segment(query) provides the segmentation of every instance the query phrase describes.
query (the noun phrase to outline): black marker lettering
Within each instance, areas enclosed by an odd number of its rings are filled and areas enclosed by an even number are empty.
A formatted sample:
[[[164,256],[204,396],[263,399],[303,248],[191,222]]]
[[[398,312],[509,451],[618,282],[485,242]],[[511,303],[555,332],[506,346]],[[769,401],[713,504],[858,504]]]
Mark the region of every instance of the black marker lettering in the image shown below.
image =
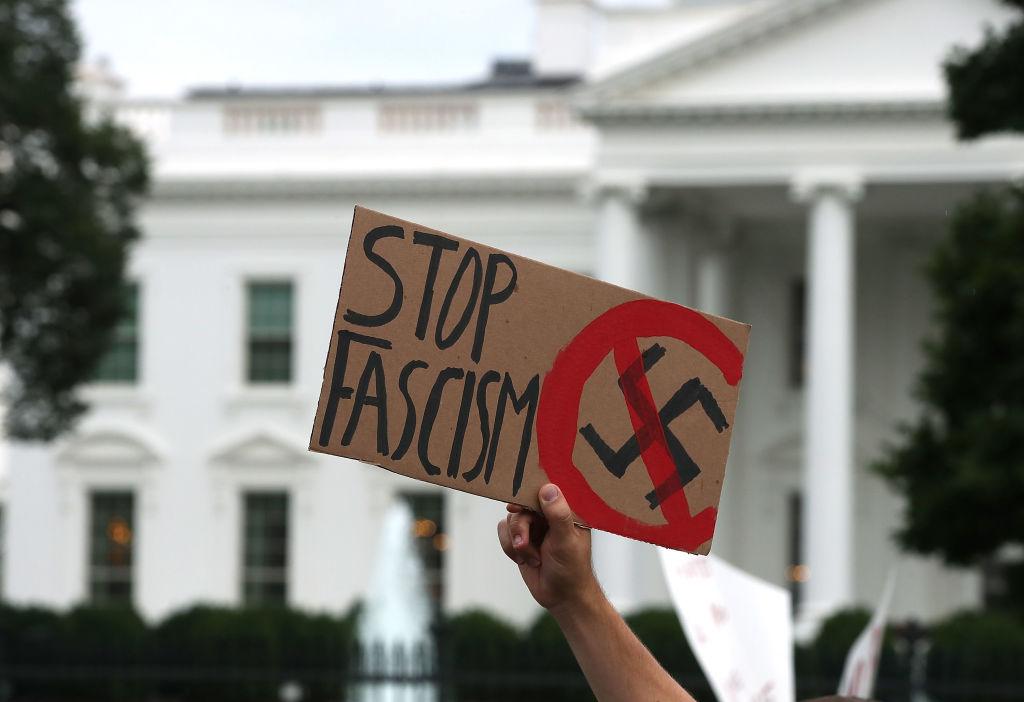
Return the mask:
[[[439,313],[437,325],[435,332],[435,340],[439,349],[445,349],[451,347],[461,336],[467,327],[475,307],[481,286],[482,264],[480,257],[475,248],[468,248],[451,282]],[[462,279],[470,264],[474,265],[472,288],[469,299],[461,317],[447,337],[443,337],[443,327],[447,318],[452,303],[461,283]]]
[[[483,468],[489,445],[490,437],[489,415],[487,407],[487,386],[502,379],[498,372],[492,370],[484,373],[477,386],[477,403],[482,439],[480,452],[472,469],[464,473],[462,477],[468,482],[472,482],[480,473]]]
[[[345,330],[337,331],[338,343],[335,356],[330,389],[326,404],[318,442],[320,446],[324,447],[328,445],[336,417],[339,401],[351,398],[353,391],[351,387],[345,386],[344,379],[351,341],[384,349],[391,349],[391,342],[383,339],[360,334]]]
[[[381,356],[377,351],[371,351],[356,390],[352,413],[341,441],[344,446],[350,445],[359,423],[363,407],[368,405],[377,408],[377,452],[385,457],[388,453],[387,416],[387,402],[384,372]],[[375,395],[368,395],[369,386],[371,375],[375,378]]]
[[[415,405],[409,392],[408,385],[409,379],[413,371],[417,369],[425,369],[430,366],[425,362],[420,360],[413,360],[406,364],[400,374],[399,381],[399,388],[405,400],[407,408],[407,413],[403,431],[399,444],[391,456],[393,460],[400,460],[405,454],[411,444],[415,431],[417,415]]]
[[[397,272],[390,262],[379,254],[374,252],[373,248],[377,241],[383,238],[395,238],[404,239],[404,231],[401,227],[394,225],[384,225],[371,230],[365,237],[363,243],[363,249],[367,259],[378,266],[382,270],[392,279],[394,288],[392,300],[388,308],[384,312],[374,315],[369,315],[354,311],[350,308],[344,313],[344,319],[351,323],[366,327],[376,327],[385,325],[397,317],[402,305],[403,297],[403,286],[402,281]]]
[[[429,322],[430,310],[434,292],[433,288],[439,268],[442,254],[447,250],[453,251],[458,249],[459,243],[446,237],[438,235],[415,231],[413,238],[413,244],[429,246],[433,249],[431,253],[418,320],[415,332],[416,337],[423,341],[425,337],[426,329]]]
[[[447,470],[447,476],[453,478],[458,476],[461,458],[462,449],[471,408],[476,379],[474,371],[468,371],[466,375],[460,407],[452,443]]]
[[[500,391],[495,416],[493,434],[489,448],[484,478],[485,484],[489,482],[499,444],[500,434],[505,412],[506,405],[510,400],[516,415],[526,411],[523,429],[513,482],[513,497],[517,494],[522,482],[524,469],[532,437],[533,423],[539,397],[539,375],[535,375],[530,381],[522,395],[517,398],[511,378],[506,372]]]
[[[474,362],[480,362],[490,307],[505,301],[509,298],[515,289],[517,280],[517,270],[509,257],[503,254],[489,254],[488,259],[476,329],[471,356]],[[498,265],[503,263],[508,267],[510,274],[509,281],[503,289],[496,292],[494,288]]]
[[[430,463],[428,452],[430,437],[443,394],[444,386],[450,381],[462,378],[464,374],[463,368],[445,368],[439,373],[431,390],[426,406],[418,440],[418,454],[423,467],[429,475],[439,475],[441,471],[439,467]]]

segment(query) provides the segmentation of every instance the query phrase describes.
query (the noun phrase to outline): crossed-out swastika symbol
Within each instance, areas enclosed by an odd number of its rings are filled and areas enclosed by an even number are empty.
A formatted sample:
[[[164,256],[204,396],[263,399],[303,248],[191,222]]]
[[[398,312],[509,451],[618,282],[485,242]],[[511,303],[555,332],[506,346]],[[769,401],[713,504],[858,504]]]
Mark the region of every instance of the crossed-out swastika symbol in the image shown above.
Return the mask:
[[[549,479],[561,487],[578,518],[589,526],[679,550],[696,551],[713,536],[717,512],[716,503],[692,512],[678,467],[686,464],[673,459],[673,442],[681,447],[679,439],[666,436],[665,425],[698,401],[723,436],[731,430],[718,403],[732,410],[733,397],[710,397],[700,380],[685,382],[660,411],[655,405],[646,373],[664,354],[658,347],[641,353],[640,339],[675,339],[689,348],[669,357],[674,367],[681,368],[680,377],[696,376],[694,364],[700,356],[715,368],[700,372],[720,373],[724,386],[715,379],[716,394],[737,386],[742,376],[743,354],[714,321],[693,310],[670,303],[651,299],[634,299],[610,308],[584,326],[558,354],[545,378],[538,406],[536,430],[540,464]],[[609,355],[613,357],[634,437],[617,451],[608,448],[606,464],[623,473],[639,455],[655,488],[663,523],[648,523],[633,509],[624,511],[610,505],[591,485],[587,473],[577,465],[572,455],[580,438],[580,408],[585,385]],[[716,481],[707,488],[716,496],[725,459],[704,468]]]
[[[622,477],[629,466],[653,443],[658,442],[667,450],[675,466],[675,472],[659,484],[645,496],[652,510],[699,475],[700,469],[669,427],[670,423],[698,402],[719,433],[728,427],[727,420],[713,395],[696,377],[686,381],[660,410],[655,408],[653,399],[641,384],[641,379],[667,352],[661,344],[654,344],[628,366],[619,378],[618,384],[626,401],[643,423],[618,450],[612,450],[590,422],[579,431],[609,472],[618,478]]]

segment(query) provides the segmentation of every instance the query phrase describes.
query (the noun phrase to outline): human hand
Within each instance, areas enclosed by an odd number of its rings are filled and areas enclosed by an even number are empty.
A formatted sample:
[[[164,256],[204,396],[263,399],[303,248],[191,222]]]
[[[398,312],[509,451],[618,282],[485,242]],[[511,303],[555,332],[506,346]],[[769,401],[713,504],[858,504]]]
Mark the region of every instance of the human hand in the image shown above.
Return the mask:
[[[497,524],[499,542],[506,555],[518,564],[521,575],[531,594],[540,605],[552,612],[588,602],[594,596],[600,594],[600,588],[593,573],[591,561],[591,532],[574,524],[570,507],[560,490],[551,483],[540,488],[539,499],[543,513],[537,513],[513,504],[507,504],[508,516]]]

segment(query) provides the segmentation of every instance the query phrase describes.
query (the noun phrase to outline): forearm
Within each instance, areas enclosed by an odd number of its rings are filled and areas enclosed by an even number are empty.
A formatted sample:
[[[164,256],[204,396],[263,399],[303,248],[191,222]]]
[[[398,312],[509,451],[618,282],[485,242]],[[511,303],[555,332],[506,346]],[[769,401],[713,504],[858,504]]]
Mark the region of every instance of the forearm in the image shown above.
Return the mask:
[[[600,590],[596,588],[594,592],[570,605],[551,610],[569,644],[598,702],[633,702],[640,700],[655,702],[694,702],[693,698],[667,673],[632,631]]]

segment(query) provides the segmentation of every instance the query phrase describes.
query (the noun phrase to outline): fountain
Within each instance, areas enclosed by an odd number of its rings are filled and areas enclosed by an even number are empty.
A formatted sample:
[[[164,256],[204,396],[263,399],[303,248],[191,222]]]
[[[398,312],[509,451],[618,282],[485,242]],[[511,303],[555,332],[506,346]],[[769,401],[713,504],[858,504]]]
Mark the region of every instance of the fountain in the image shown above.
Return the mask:
[[[358,622],[359,641],[364,652],[363,672],[373,675],[391,676],[428,673],[431,669],[433,645],[430,628],[433,610],[427,596],[423,567],[414,544],[412,511],[404,501],[396,501],[385,514],[376,563]],[[361,702],[436,702],[437,696],[433,683],[364,682],[356,686],[352,698]]]

